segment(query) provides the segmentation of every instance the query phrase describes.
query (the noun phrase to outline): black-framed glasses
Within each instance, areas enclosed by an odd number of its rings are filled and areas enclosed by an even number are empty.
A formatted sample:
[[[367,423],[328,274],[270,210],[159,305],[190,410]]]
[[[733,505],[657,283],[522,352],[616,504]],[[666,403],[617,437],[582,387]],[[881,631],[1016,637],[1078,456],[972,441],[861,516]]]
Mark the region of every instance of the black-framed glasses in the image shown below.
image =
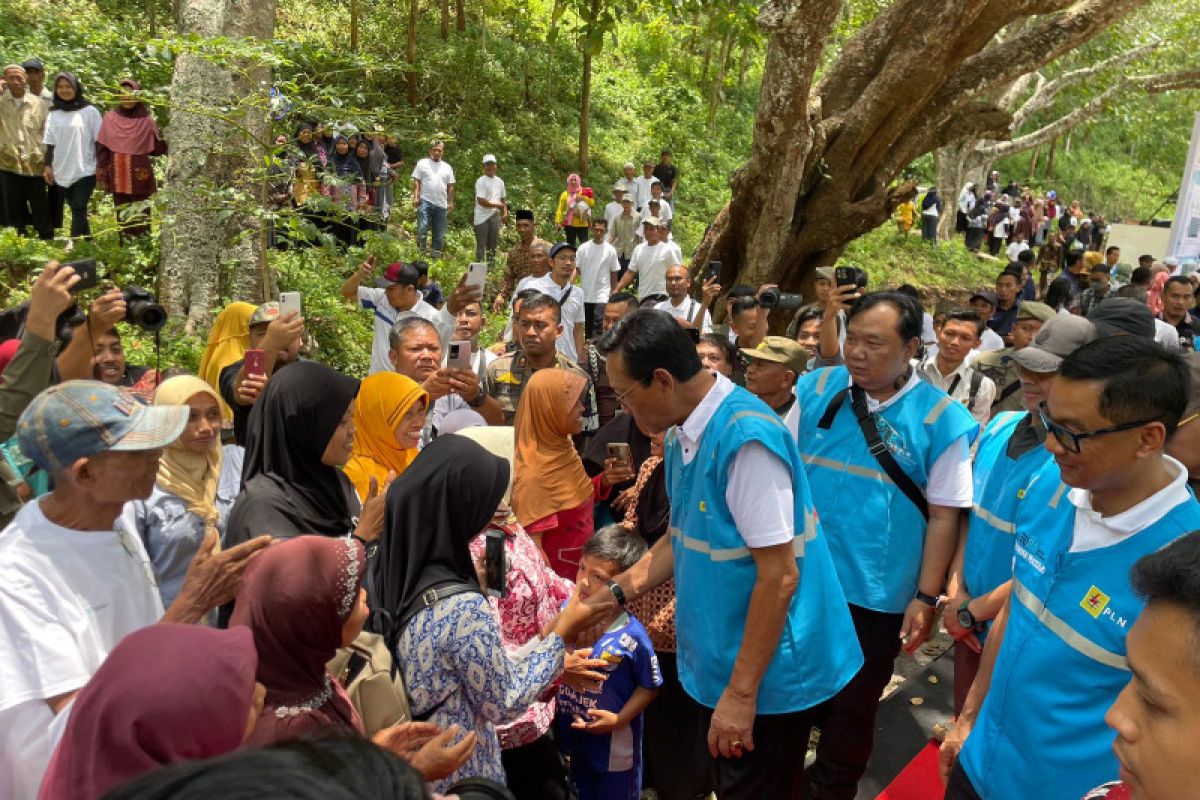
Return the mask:
[[[1157,417],[1084,432],[1074,432],[1053,420],[1047,413],[1045,402],[1038,405],[1038,413],[1043,426],[1068,451],[1074,454],[1080,454],[1083,440],[1103,435],[1133,430],[1157,420]]]

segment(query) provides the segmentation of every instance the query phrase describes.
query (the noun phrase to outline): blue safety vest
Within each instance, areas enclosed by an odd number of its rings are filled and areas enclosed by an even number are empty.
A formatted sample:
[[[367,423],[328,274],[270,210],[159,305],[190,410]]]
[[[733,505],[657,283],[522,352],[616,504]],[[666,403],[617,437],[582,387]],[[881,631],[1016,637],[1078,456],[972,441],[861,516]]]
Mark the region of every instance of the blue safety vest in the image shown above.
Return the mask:
[[[677,661],[681,685],[693,699],[712,709],[728,684],[742,640],[756,569],[749,549],[738,531],[726,500],[729,469],[737,452],[748,442],[757,442],[779,457],[793,474],[795,553],[800,580],[791,602],[780,642],[761,682],[757,699],[758,714],[790,713],[814,706],[836,694],[858,671],[864,661],[815,511],[794,443],[782,421],[764,402],[737,386],[714,413],[702,435],[693,459],[685,465],[675,430],[666,439],[665,466],[671,510],[671,529],[676,595]]]
[[[1026,416],[1026,412],[1003,412],[994,418],[981,435],[974,462],[974,504],[970,517],[963,562],[963,571],[968,595],[977,597],[993,590],[1011,578],[1016,525],[1016,511],[1034,475],[1052,459],[1052,455],[1043,447],[1034,448],[1014,460],[1008,457],[1006,450],[1016,428]],[[982,642],[985,633],[978,636]]]
[[[1114,735],[1103,720],[1106,712],[1130,678],[1124,639],[1145,605],[1130,587],[1129,568],[1139,559],[1200,526],[1200,506],[1193,497],[1168,510],[1152,525],[1109,547],[1070,553],[1076,512],[1057,476],[1057,466],[1051,461],[1030,487],[1017,518],[1013,584],[1007,624],[985,703],[958,759],[983,800],[1038,797],[1048,800],[1074,800],[1117,774],[1119,765],[1111,749]]]
[[[887,613],[904,613],[917,588],[927,523],[918,509],[889,478],[868,448],[847,396],[826,430],[817,425],[833,397],[850,383],[846,367],[833,367],[802,375],[797,382],[796,395],[801,406],[798,443],[819,517],[828,536],[830,552],[847,599],[852,604]],[[952,443],[965,436],[973,442],[980,427],[963,405],[951,399],[943,390],[920,381],[895,402],[874,415],[882,439],[898,464],[924,492],[931,467]]]

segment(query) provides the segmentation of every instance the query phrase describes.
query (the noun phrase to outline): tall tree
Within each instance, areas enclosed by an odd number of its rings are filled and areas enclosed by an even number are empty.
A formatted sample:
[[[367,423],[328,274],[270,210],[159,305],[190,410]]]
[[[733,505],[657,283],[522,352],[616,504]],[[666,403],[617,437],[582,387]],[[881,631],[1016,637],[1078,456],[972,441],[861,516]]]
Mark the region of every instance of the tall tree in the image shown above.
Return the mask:
[[[196,38],[176,59],[170,94],[172,114],[167,136],[171,143],[165,186],[167,209],[161,229],[160,298],[171,314],[186,318],[189,333],[207,324],[211,310],[224,295],[260,302],[269,290],[271,281],[266,267],[264,231],[254,209],[263,207],[265,196],[262,163],[269,141],[268,89],[272,70],[255,57],[255,42],[268,42],[274,35],[276,0],[179,0],[176,23],[180,35]]]
[[[1130,72],[1131,66],[1163,45],[1161,40],[1130,47],[1098,62],[1068,70],[1053,79],[1047,79],[1041,71],[1033,71],[1020,76],[995,97],[997,105],[1012,116],[1001,136],[990,138],[968,138],[940,148],[934,153],[939,191],[944,200],[938,235],[944,239],[953,235],[957,194],[967,182],[982,183],[989,166],[999,159],[1024,152],[1055,141],[1058,137],[1093,119],[1117,99],[1133,91],[1160,92],[1200,86],[1200,72],[1192,71],[1140,74]],[[1094,87],[1090,94],[1072,98],[1057,115],[1046,114],[1066,92],[1082,85]]]
[[[850,240],[886,222],[899,202],[916,194],[914,181],[895,182],[917,157],[968,137],[997,136],[1010,126],[1012,114],[988,99],[991,93],[1082,44],[1148,0],[896,0],[846,41],[836,59],[821,60],[844,0],[766,0],[757,20],[768,44],[750,157],[731,179],[731,199],[716,218],[694,256],[694,261],[719,260],[724,264],[723,282],[777,283],[788,289],[797,289],[816,267],[833,263]],[[1022,35],[1008,38],[997,34],[1020,24]]]

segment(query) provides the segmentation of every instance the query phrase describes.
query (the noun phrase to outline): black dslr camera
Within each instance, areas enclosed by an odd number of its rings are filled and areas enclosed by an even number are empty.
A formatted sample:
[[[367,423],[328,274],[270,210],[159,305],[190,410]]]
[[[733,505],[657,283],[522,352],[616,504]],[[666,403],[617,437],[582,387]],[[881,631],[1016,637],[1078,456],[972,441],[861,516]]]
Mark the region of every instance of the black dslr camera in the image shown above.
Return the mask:
[[[803,299],[800,294],[782,293],[776,288],[763,291],[759,297],[760,303],[763,308],[774,309],[799,309],[803,303]]]
[[[137,326],[148,332],[155,332],[163,328],[167,320],[167,314],[165,310],[157,301],[154,295],[147,290],[139,286],[134,285],[126,288],[121,292],[127,307],[125,319],[126,323]]]

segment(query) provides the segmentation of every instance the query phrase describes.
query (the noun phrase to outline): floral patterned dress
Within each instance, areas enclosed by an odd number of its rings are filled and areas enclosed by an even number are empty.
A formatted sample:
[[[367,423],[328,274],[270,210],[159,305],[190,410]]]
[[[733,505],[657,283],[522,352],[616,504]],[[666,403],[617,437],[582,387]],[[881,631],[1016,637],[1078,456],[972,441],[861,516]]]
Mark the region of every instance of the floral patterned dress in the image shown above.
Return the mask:
[[[503,643],[511,656],[539,637],[542,627],[555,618],[572,593],[575,584],[554,573],[546,563],[534,542],[519,524],[514,522],[511,526],[504,526],[507,569],[505,597],[501,598],[488,597],[489,602],[497,613]],[[547,732],[554,719],[555,705],[552,693],[537,700],[515,721],[497,728],[501,748],[507,750],[532,743]],[[483,558],[485,551],[485,536],[477,536],[470,542],[470,551],[474,561]]]
[[[443,728],[456,724],[477,734],[478,743],[469,760],[453,775],[432,785],[434,792],[442,792],[464,777],[478,776],[506,782],[496,725],[514,722],[550,687],[562,671],[565,647],[561,638],[553,634],[516,661],[505,650],[495,614],[485,596],[471,592],[451,596],[417,613],[407,626],[398,643],[396,658],[402,666],[414,716],[421,717],[432,712],[428,720]]]

